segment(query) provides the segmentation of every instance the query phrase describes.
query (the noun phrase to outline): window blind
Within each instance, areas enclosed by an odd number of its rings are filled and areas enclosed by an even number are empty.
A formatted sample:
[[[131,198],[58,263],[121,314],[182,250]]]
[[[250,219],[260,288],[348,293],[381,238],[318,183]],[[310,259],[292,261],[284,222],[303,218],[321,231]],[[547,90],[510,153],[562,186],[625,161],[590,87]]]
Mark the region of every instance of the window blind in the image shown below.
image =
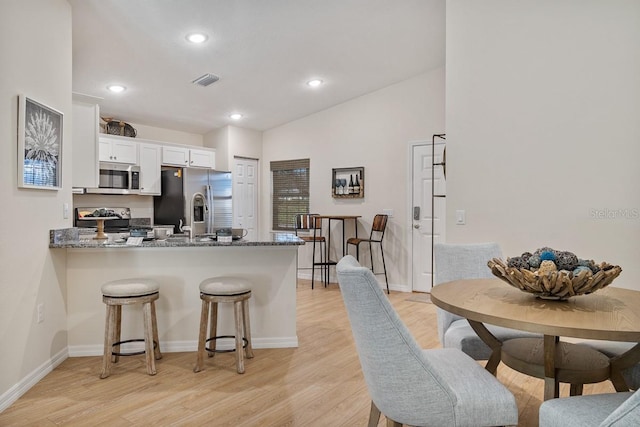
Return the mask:
[[[297,159],[295,160],[273,161],[269,165],[272,173],[273,198],[272,205],[273,218],[272,216],[272,226],[273,230],[295,230],[295,215],[309,212],[309,171],[310,159]]]

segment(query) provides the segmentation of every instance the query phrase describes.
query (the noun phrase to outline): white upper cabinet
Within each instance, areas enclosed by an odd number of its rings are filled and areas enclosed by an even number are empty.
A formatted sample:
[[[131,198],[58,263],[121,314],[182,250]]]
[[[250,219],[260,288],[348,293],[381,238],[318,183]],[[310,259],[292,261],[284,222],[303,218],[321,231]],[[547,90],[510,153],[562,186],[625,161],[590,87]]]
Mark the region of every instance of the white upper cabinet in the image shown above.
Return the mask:
[[[189,164],[190,167],[199,167],[215,169],[215,152],[210,150],[192,149],[194,148],[190,149],[189,158],[190,159]]]
[[[140,186],[140,193],[147,195],[161,195],[161,148],[158,144],[143,143],[139,143]]]
[[[118,139],[111,137],[100,136],[99,143],[99,160],[102,162],[109,162],[133,164],[137,164],[138,161],[137,156],[137,146],[136,142],[122,139]]]
[[[78,101],[74,98],[72,106],[73,125],[72,132],[72,177],[71,179],[72,187],[87,188],[93,188],[98,187],[98,151],[99,119],[99,106],[95,103]]]
[[[215,168],[215,150],[200,149],[176,146],[162,146],[162,164],[167,165],[188,167]]]
[[[166,165],[170,165],[187,167],[189,164],[189,149],[185,147],[167,146],[162,146],[162,164]]]

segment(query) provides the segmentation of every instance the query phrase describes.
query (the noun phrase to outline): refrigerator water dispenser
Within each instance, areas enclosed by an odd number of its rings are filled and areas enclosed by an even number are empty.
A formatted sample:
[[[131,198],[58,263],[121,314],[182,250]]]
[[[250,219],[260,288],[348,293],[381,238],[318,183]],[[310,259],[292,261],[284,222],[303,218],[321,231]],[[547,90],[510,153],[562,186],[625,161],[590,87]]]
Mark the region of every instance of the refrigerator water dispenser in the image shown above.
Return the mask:
[[[203,223],[205,220],[205,213],[206,205],[204,195],[200,193],[194,193],[192,200],[192,227],[194,223]]]

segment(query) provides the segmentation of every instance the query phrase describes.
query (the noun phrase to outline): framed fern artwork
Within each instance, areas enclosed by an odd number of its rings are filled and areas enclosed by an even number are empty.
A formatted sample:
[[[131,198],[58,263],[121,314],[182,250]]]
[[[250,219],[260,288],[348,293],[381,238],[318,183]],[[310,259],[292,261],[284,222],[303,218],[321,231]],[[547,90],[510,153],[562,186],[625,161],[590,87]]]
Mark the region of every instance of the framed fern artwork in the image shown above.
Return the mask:
[[[62,168],[63,113],[23,95],[19,95],[18,114],[18,187],[51,190],[59,190],[62,186],[61,180]]]

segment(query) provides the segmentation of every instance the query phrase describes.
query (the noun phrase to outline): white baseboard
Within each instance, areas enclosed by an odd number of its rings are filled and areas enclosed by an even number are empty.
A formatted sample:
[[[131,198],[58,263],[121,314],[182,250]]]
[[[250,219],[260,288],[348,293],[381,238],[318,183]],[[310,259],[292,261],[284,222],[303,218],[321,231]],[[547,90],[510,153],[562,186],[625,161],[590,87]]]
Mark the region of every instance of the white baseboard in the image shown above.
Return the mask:
[[[0,413],[6,409],[23,395],[56,367],[69,357],[68,349],[65,348],[46,361],[26,376],[7,391],[0,396]]]
[[[298,348],[298,339],[296,335],[292,337],[274,338],[252,338],[252,347],[256,349],[265,348]],[[197,349],[197,341],[179,341],[161,342],[161,350],[163,353],[184,352],[195,352]],[[103,353],[103,345],[77,345],[75,346],[69,346],[69,357],[101,356]],[[224,339],[217,342],[217,347],[223,350],[235,348],[232,339]],[[129,345],[126,351],[142,351],[145,345],[141,342],[136,342]]]

